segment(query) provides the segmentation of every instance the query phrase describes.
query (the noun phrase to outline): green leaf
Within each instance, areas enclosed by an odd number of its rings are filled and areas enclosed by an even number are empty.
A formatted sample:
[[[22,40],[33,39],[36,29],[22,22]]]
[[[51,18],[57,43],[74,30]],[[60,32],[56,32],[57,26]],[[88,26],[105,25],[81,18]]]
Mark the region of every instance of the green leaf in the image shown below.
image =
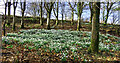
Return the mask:
[[[7,46],[7,48],[13,48],[13,45],[9,45],[11,46]]]

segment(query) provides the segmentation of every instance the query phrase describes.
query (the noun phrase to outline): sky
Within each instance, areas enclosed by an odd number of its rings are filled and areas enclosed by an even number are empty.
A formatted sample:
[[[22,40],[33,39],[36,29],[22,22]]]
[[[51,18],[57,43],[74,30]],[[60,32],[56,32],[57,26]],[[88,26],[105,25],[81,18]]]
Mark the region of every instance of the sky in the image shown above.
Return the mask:
[[[89,20],[90,17],[90,10],[88,9],[87,10],[83,10],[82,17],[85,22],[85,20]],[[0,0],[0,14],[4,14],[4,3],[3,0]],[[16,14],[17,16],[21,16],[21,13],[20,13],[20,8],[18,8],[18,7],[20,7],[20,5],[18,5],[17,9],[16,9]],[[113,17],[112,16],[113,16],[113,13],[112,14],[110,14],[110,16],[108,17],[108,23],[112,23]],[[100,22],[102,20],[102,11],[103,10],[101,5],[101,10],[100,13],[101,13],[100,15]],[[13,15],[13,6],[11,6],[11,15]],[[76,14],[74,14],[74,20],[77,20],[77,15]],[[55,19],[54,14],[52,14],[51,19]],[[59,13],[59,19],[61,19],[61,14]],[[115,15],[118,15],[118,12],[114,12]],[[113,6],[117,6],[118,4],[114,4]],[[67,13],[68,16],[70,16],[70,13]],[[31,15],[27,14],[27,16],[31,16]],[[66,7],[66,9],[69,8],[69,6],[68,7]],[[116,19],[118,19],[117,17]],[[70,20],[70,17],[69,20]],[[105,11],[107,13],[106,11]],[[77,10],[77,9],[76,9]],[[59,12],[60,12],[60,11]]]

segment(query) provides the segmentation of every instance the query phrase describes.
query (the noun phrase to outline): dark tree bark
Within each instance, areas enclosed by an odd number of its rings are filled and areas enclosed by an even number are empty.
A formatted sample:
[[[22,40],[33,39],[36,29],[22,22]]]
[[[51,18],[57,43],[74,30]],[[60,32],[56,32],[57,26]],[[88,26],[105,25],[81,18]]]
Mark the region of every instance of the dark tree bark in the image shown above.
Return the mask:
[[[52,11],[54,2],[47,3],[45,2],[44,6],[47,12],[47,23],[46,28],[49,29],[50,29],[50,23],[51,11]],[[48,5],[49,3],[49,7]]]
[[[7,1],[5,4],[5,13],[4,18],[3,29],[4,35],[5,37],[6,30],[5,30],[6,18],[7,6]]]
[[[71,20],[71,25],[75,24],[74,23],[74,10],[76,9],[74,9],[76,5],[76,2],[73,7],[70,2],[68,3],[70,7],[72,12],[71,13],[71,17],[72,15]]]
[[[26,7],[26,1],[24,2],[20,2],[21,6],[22,15],[21,22],[21,28],[24,28],[24,14]]]
[[[51,13],[48,13],[47,11],[47,29],[50,29],[50,21]]]
[[[56,18],[56,22],[55,26],[59,25],[58,24],[58,18],[59,6],[59,2],[57,2],[57,7],[54,7],[53,11]],[[56,11],[56,12],[55,13],[55,11]]]
[[[105,19],[105,23],[104,23],[106,26],[108,18],[109,14],[110,11],[114,3],[111,3],[111,5],[108,1],[107,6],[107,14]]]
[[[65,3],[63,2],[59,4],[61,4],[61,14],[62,16],[61,27],[64,28],[64,25],[63,27],[64,23],[64,19],[63,21],[65,10]]]
[[[11,7],[11,2],[8,2],[8,16],[7,25],[10,25],[10,19]]]
[[[103,22],[105,21],[105,16],[104,16],[105,15],[105,4],[103,8],[103,16],[102,17],[103,17]],[[104,4],[104,3],[103,3]]]
[[[100,8],[100,2],[94,2],[93,5],[93,13],[94,11],[93,16],[92,29],[92,35],[91,40],[91,44],[88,50],[90,52],[94,53],[98,53],[99,47],[99,22]]]
[[[90,16],[90,22],[92,23],[93,14],[93,10],[92,6],[93,8],[93,3],[91,2],[89,3],[90,13],[91,13]]]
[[[40,11],[40,25],[43,25],[42,16],[42,6],[43,2],[42,1],[40,5],[39,3]]]
[[[16,31],[15,30],[15,22],[16,24],[15,20],[16,22],[16,17],[15,16],[17,4],[19,2],[13,2],[13,10],[14,8],[13,15],[13,21],[12,30]]]
[[[64,23],[63,19],[63,15],[64,16],[62,12],[62,16],[61,27],[64,28],[63,24],[64,25],[63,21]]]
[[[77,30],[78,31],[80,31],[81,25],[81,17],[84,6],[84,2],[78,2],[77,5],[78,17]]]

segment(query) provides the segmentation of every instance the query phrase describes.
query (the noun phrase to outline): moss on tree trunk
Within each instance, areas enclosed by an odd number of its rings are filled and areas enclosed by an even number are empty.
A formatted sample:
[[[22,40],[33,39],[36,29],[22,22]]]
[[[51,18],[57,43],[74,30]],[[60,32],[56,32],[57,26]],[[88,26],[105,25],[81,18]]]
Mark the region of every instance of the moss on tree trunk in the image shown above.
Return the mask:
[[[47,27],[45,28],[50,29],[50,17],[51,13],[47,12],[47,26],[46,24]]]
[[[99,22],[100,8],[100,2],[97,2],[93,3],[94,8],[93,6],[93,13],[94,11],[93,16],[92,29],[92,35],[91,40],[91,44],[88,50],[90,52],[94,53],[98,53],[99,47]]]
[[[24,10],[22,13],[21,24],[21,28],[24,28]]]
[[[43,25],[42,16],[42,3],[41,1],[40,8],[40,25]]]

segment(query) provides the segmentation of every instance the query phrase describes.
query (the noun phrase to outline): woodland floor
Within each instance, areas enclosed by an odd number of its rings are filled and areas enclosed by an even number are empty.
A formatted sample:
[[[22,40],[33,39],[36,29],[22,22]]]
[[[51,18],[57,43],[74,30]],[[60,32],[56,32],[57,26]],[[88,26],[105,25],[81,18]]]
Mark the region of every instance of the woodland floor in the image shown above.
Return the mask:
[[[77,60],[75,60],[72,58],[67,59],[67,61],[62,61],[59,59],[59,55],[61,54],[58,54],[53,51],[51,52],[53,53],[47,53],[42,49],[40,48],[39,50],[42,52],[38,54],[37,53],[38,50],[34,49],[29,50],[28,48],[27,51],[24,51],[25,48],[19,45],[14,44],[16,43],[11,44],[14,46],[18,46],[17,49],[19,49],[20,52],[18,56],[16,56],[14,52],[15,52],[14,47],[12,48],[6,48],[2,49],[3,59],[2,61],[4,61],[1,63],[6,63],[4,62],[8,63],[8,61],[12,63],[12,61],[15,62],[21,62],[28,63],[26,62],[33,63],[42,63],[49,62],[47,63],[52,62],[52,63],[57,62],[61,62],[59,63],[66,62],[70,62],[68,63],[74,62],[79,63],[79,61]],[[90,60],[91,63],[94,62],[106,62],[111,61],[111,63],[120,62],[120,49],[119,51],[115,51],[113,52],[112,50],[106,51],[108,52],[104,51],[99,51],[99,54],[95,55],[97,54],[88,53],[87,50],[87,48],[82,49],[80,52],[79,50],[80,54],[85,54],[84,59],[85,57],[88,61],[89,58],[91,58],[91,62]],[[39,22],[34,23],[32,22],[25,22],[25,27],[24,29],[20,29],[20,23],[16,23],[16,31],[12,31],[12,26],[10,26],[6,27],[6,34],[8,33],[19,32],[20,30],[35,29],[45,29],[46,27],[46,22],[43,23],[45,24],[41,26],[40,27]],[[100,25],[100,32],[103,34],[109,33],[107,34],[113,35],[119,37],[120,37],[119,33],[116,32],[116,31],[120,26],[107,25],[107,26]],[[58,26],[54,27],[52,26],[56,23],[53,21],[51,21],[51,29],[54,29],[59,30],[57,29],[66,30],[71,30],[75,31],[77,28],[77,24],[75,21],[74,25],[70,25],[70,22],[64,22],[64,24],[63,25],[59,24]],[[82,26],[80,30],[85,31],[91,31],[91,24],[87,23],[88,22],[83,22]],[[3,42],[2,47],[6,47],[11,45],[7,45],[4,43]],[[78,58],[78,59],[83,62],[86,60]],[[23,59],[24,57],[25,56],[29,59]],[[111,56],[110,52],[114,53]],[[7,61],[4,58],[8,58]],[[49,58],[51,60],[48,60]],[[101,57],[104,56],[106,57]],[[14,40],[13,42],[15,42]],[[13,59],[14,57],[14,61]],[[48,59],[46,59],[47,57]],[[120,33],[120,30],[119,31]],[[3,33],[2,34],[3,36]]]

